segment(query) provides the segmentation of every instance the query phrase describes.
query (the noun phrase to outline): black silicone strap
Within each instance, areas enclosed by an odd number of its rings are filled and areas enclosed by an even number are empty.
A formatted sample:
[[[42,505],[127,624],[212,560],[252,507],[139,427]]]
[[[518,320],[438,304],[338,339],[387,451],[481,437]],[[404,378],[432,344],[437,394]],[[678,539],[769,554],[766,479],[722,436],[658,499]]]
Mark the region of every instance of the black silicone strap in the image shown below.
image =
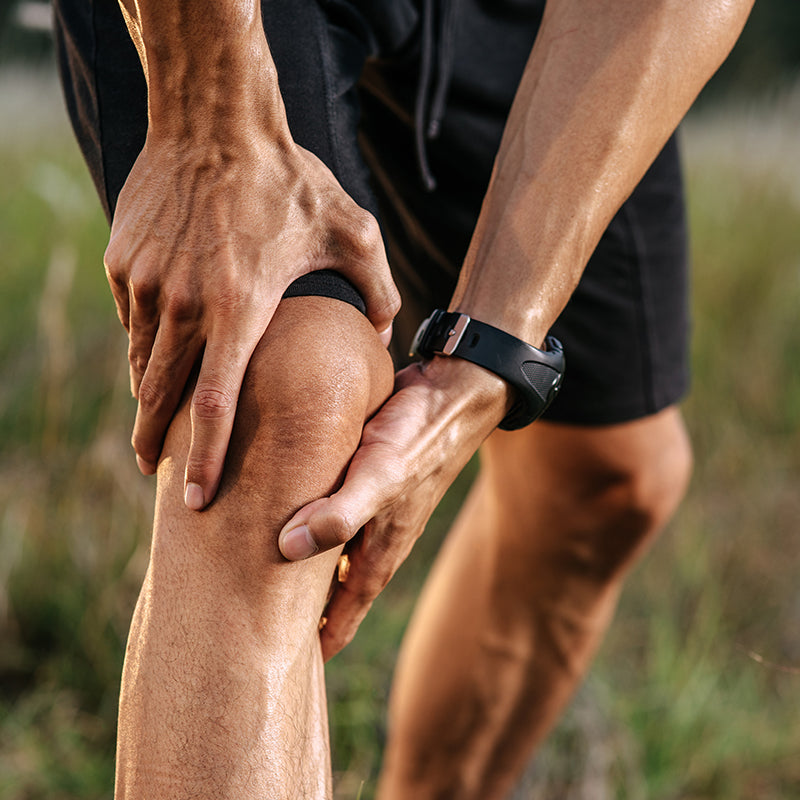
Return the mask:
[[[456,356],[472,362],[491,371],[510,383],[517,391],[518,400],[498,427],[507,430],[521,428],[538,418],[551,403],[559,391],[563,377],[565,363],[562,345],[552,335],[546,338],[546,350],[540,350],[493,326],[477,321],[464,314],[436,310],[420,327],[413,342],[410,355],[430,358],[435,355]]]

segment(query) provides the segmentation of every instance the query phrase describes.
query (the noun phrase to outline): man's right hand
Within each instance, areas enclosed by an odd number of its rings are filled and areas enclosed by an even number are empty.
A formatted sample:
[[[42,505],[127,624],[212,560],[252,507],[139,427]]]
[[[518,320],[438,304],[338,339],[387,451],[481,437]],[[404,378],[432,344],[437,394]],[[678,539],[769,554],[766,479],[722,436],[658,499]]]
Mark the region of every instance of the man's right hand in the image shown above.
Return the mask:
[[[392,319],[399,307],[399,296],[391,278],[378,226],[373,216],[356,205],[321,161],[288,139],[249,135],[205,138],[198,144],[189,137],[158,137],[151,133],[120,195],[104,263],[122,324],[128,330],[131,388],[139,403],[132,440],[142,472],[154,473],[165,434],[193,369],[200,367],[191,407],[192,437],[186,473],[186,503],[197,510],[211,502],[219,483],[242,380],[251,355],[288,285],[299,276],[318,269],[335,269],[349,279],[363,294],[371,323],[388,338]]]

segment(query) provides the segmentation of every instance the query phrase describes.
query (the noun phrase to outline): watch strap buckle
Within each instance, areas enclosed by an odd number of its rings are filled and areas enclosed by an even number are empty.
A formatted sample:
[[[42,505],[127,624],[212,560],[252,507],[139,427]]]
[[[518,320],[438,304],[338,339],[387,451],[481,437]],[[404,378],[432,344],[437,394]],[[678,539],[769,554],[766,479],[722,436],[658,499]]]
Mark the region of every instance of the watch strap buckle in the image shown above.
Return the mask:
[[[447,338],[442,348],[441,353],[447,356],[451,356],[460,344],[466,330],[472,319],[467,314],[459,314],[457,320],[450,326],[446,334]]]
[[[462,340],[471,320],[469,315],[456,312],[447,312],[438,308],[419,326],[410,347],[409,358],[419,357],[430,358],[435,355],[452,356]]]

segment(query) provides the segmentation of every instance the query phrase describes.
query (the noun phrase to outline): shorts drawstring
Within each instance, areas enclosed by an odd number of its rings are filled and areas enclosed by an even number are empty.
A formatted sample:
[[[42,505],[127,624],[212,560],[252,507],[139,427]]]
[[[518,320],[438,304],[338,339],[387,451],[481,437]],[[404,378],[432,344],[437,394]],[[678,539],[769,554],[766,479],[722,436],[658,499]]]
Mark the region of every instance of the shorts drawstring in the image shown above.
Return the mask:
[[[436,12],[437,0],[424,0],[422,18],[422,48],[414,114],[416,155],[421,177],[426,190],[433,191],[436,187],[436,181],[431,171],[427,154],[427,141],[435,138],[439,133],[446,105],[447,94],[452,77],[455,37],[456,8],[458,0],[438,0],[438,19]],[[436,84],[431,97],[431,86],[434,68],[436,72]],[[438,21],[438,32],[434,27]]]

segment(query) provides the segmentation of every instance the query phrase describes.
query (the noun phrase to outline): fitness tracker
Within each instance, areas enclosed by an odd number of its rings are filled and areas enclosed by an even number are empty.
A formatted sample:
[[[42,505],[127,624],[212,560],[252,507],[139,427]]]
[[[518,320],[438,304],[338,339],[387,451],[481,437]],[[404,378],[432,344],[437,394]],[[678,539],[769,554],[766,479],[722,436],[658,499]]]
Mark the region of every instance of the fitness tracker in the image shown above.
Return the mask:
[[[431,358],[435,355],[459,357],[486,368],[511,384],[517,391],[517,401],[498,427],[505,430],[514,430],[528,425],[540,416],[555,398],[561,386],[565,365],[562,344],[554,337],[548,336],[545,341],[547,350],[540,350],[497,328],[473,319],[465,314],[437,309],[420,326],[411,345],[410,357]]]

